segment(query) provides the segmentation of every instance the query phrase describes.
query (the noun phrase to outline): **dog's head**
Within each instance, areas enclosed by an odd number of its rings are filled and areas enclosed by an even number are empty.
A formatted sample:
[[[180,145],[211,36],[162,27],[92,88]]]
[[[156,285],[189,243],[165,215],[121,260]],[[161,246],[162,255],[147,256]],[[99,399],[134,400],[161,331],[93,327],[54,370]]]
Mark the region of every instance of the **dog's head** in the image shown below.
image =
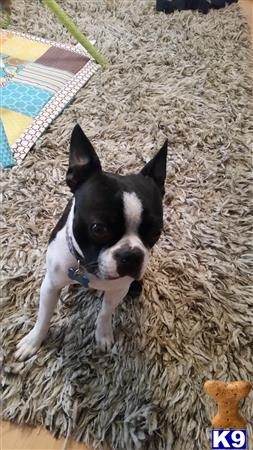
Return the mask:
[[[166,174],[167,141],[153,159],[147,163],[140,173],[123,176],[105,172],[102,170],[100,161],[92,145],[81,129],[79,125],[75,125],[71,138],[69,164],[66,180],[75,198],[75,202],[73,222],[73,233],[76,240],[85,257],[87,270],[103,279],[112,279],[127,276],[137,279],[141,278],[147,265],[150,250],[158,240],[162,231],[163,219],[162,198],[164,194],[164,185]]]

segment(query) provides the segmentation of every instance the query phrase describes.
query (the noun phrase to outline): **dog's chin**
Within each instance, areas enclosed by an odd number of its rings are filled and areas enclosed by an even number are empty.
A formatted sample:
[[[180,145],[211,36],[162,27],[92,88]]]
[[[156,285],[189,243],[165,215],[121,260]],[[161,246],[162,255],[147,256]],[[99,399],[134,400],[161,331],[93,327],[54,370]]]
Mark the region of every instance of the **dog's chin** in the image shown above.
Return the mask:
[[[103,279],[110,280],[117,280],[123,277],[119,276],[121,275],[117,276],[108,276],[105,278]]]
[[[98,278],[102,280],[110,280],[110,281],[122,279],[127,277],[137,281],[142,279],[144,271],[144,267],[142,268],[138,274],[125,273],[124,275],[119,273],[113,268],[113,270],[102,265],[103,266],[98,267],[94,275]]]
[[[122,275],[118,274],[112,274],[105,271],[100,271],[98,270],[95,274],[95,276],[101,280],[105,280],[105,281],[109,280],[112,281],[122,279],[127,277],[131,278],[136,279],[137,281],[137,278],[134,278],[133,277],[133,276],[129,274]],[[138,278],[138,279],[141,279],[141,277]]]
[[[110,281],[122,279],[127,277],[137,281],[142,279],[142,275],[141,275],[137,277],[132,277],[134,276],[130,274],[120,275],[113,275],[106,273],[102,272],[102,273],[98,271],[95,275],[96,275],[96,277],[102,280],[110,280]]]
[[[119,275],[115,276],[111,276],[113,275],[98,272],[96,274],[97,278],[101,279],[102,280],[117,280],[121,278],[123,277]]]
[[[111,274],[104,270],[98,269],[93,273],[98,279],[103,280],[117,280],[121,278],[123,278],[118,274]]]

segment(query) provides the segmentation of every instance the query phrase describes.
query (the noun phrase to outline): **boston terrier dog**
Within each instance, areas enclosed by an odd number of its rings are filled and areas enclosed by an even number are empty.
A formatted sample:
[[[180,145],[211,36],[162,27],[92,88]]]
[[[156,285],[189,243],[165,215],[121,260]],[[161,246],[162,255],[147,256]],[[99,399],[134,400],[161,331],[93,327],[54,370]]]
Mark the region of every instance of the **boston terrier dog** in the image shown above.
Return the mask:
[[[162,202],[166,172],[167,140],[153,159],[146,164],[140,173],[123,176],[102,171],[100,161],[92,145],[80,127],[76,124],[71,137],[69,163],[66,180],[73,194],[50,237],[46,260],[46,274],[41,287],[38,317],[34,327],[17,345],[16,358],[22,360],[36,353],[47,334],[53,313],[62,288],[67,285],[78,283],[104,292],[102,306],[97,318],[95,335],[97,345],[103,350],[108,350],[113,342],[112,317],[114,311],[127,294],[132,283],[136,283],[142,278],[148,262],[150,251],[161,235],[163,223],[163,213]]]

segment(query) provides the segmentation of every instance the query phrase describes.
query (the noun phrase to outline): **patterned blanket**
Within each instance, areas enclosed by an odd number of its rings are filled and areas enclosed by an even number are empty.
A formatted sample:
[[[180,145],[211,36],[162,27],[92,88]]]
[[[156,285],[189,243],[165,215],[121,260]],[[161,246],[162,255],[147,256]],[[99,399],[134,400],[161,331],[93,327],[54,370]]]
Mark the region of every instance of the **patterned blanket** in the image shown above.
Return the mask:
[[[69,45],[55,43],[40,38],[19,33],[1,30],[0,37],[1,50],[0,57],[0,82],[1,86],[0,103],[0,165],[5,168],[13,166],[20,163],[35,142],[53,120],[71,100],[78,91],[88,80],[98,67],[85,52]]]

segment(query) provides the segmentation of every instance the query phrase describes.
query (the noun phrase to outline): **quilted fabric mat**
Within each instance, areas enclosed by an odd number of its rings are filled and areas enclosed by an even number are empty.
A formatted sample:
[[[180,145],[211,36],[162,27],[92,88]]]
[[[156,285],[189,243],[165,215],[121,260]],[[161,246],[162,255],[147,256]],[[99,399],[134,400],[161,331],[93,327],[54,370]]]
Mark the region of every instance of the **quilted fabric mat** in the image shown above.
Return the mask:
[[[79,90],[88,80],[98,67],[90,58],[87,53],[72,46],[64,44],[60,44],[25,34],[1,30],[0,37],[0,81],[1,87],[0,110],[0,165],[4,168],[11,167],[21,162],[35,142],[53,120],[71,100]]]

